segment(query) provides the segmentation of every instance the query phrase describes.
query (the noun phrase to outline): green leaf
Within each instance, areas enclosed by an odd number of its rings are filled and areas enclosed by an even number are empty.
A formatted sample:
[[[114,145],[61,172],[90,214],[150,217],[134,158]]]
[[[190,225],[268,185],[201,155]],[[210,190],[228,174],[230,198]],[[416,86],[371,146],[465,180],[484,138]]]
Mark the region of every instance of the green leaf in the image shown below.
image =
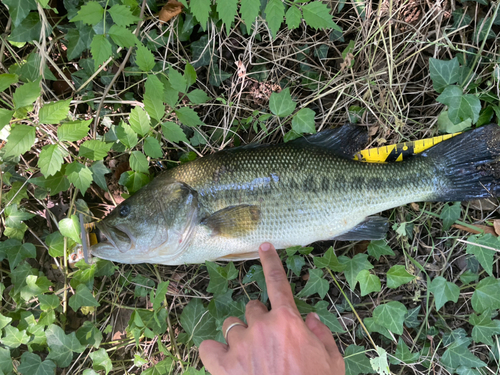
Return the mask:
[[[94,163],[93,163],[91,167],[94,182],[105,191],[108,191],[106,180],[104,176],[105,175],[112,172],[108,169],[108,168],[104,166],[103,161],[98,161]]]
[[[56,370],[56,364],[52,361],[47,359],[47,360],[42,361],[40,357],[36,354],[25,351],[21,357],[21,362],[17,370],[20,374],[27,375],[53,375]]]
[[[386,255],[393,256],[395,255],[392,249],[387,245],[387,241],[384,239],[380,239],[382,240],[372,240],[368,246],[367,251],[369,255],[373,257],[378,261],[382,255]]]
[[[139,21],[141,18],[134,16],[129,6],[114,4],[108,11],[112,18],[115,24],[119,26],[126,27]]]
[[[100,349],[96,351],[89,354],[89,355],[93,362],[93,369],[97,371],[104,370],[106,375],[111,371],[113,367],[112,362],[108,355],[108,354],[104,348],[100,348]]]
[[[403,334],[403,324],[405,315],[407,311],[406,307],[401,303],[396,301],[392,301],[387,303],[380,305],[375,308],[373,312],[373,318],[375,323],[380,325],[386,328],[390,331],[397,334]]]
[[[131,169],[135,171],[140,172],[147,174],[149,171],[149,163],[147,159],[143,153],[139,151],[133,151],[130,156],[129,161]]]
[[[14,109],[22,108],[30,105],[40,96],[41,92],[40,83],[40,78],[39,80],[32,82],[27,83],[17,88],[13,95]]]
[[[206,31],[207,29],[207,24],[209,16],[210,10],[211,0],[191,0],[189,4],[189,9],[200,24],[203,30]]]
[[[328,310],[328,301],[318,301],[314,307],[314,311],[317,313],[323,323],[328,326],[331,331],[335,333],[341,333],[345,332],[342,327],[338,320],[336,315],[332,313]]]
[[[208,293],[221,294],[225,293],[228,289],[228,281],[235,279],[238,275],[238,272],[231,261],[224,267],[219,266],[215,263],[207,261],[205,264],[209,273],[210,277],[209,284],[207,288]]]
[[[460,132],[469,128],[472,126],[472,119],[468,119],[455,125],[449,118],[448,115],[448,111],[442,111],[438,116],[438,130],[442,133],[448,133],[450,134]]]
[[[139,42],[136,36],[131,31],[124,27],[116,25],[112,25],[108,32],[108,33],[111,38],[117,45],[121,47],[128,48],[133,46]]]
[[[138,141],[136,132],[127,124],[122,122],[119,126],[116,127],[116,134],[121,143],[123,143],[126,147],[131,149],[135,147],[136,146]]]
[[[367,329],[370,333],[375,332],[380,334],[384,336],[390,340],[392,340],[393,336],[391,334],[388,329],[376,323],[375,322],[373,318],[369,317],[363,319],[363,321]]]
[[[260,4],[261,4],[259,0],[241,0],[240,10],[241,16],[248,30],[250,30],[251,25],[255,22],[257,16],[258,16],[260,9]]]
[[[202,104],[208,101],[210,98],[205,92],[199,89],[196,89],[187,94],[187,95],[192,104]]]
[[[285,117],[291,114],[295,110],[296,104],[292,99],[289,88],[286,88],[279,93],[273,92],[270,97],[269,102],[269,107],[272,113],[280,117]]]
[[[185,66],[184,72],[184,76],[187,86],[188,87],[189,87],[196,82],[197,76],[195,68],[189,63],[188,62]]]
[[[299,134],[308,133],[316,133],[314,118],[315,116],[315,112],[308,108],[301,108],[295,115],[292,119],[292,128],[295,132]]]
[[[187,126],[193,127],[199,125],[203,125],[203,123],[196,112],[191,108],[187,107],[183,107],[174,111],[176,114],[179,120],[183,124]]]
[[[301,12],[296,6],[292,5],[291,5],[287,11],[285,15],[286,23],[288,28],[291,30],[295,29],[299,27],[302,16]]]
[[[344,271],[346,267],[344,264],[340,263],[334,252],[333,247],[330,247],[325,253],[322,257],[314,257],[314,263],[316,267],[320,268],[324,268],[326,267],[335,272],[340,272]]]
[[[462,88],[452,85],[454,86],[447,86],[442,93],[438,96],[437,101],[448,106],[448,118],[455,124],[457,124],[468,119],[472,119],[473,124],[477,122],[481,108],[481,104],[479,98],[471,94],[463,95]]]
[[[17,74],[13,74],[3,73],[5,74],[0,74],[0,92],[2,92],[5,90],[10,86],[18,82],[19,78]]]
[[[1,108],[0,109],[0,130],[1,130],[8,124],[9,124],[15,112],[14,110],[8,110]]]
[[[124,186],[128,189],[129,193],[134,193],[150,182],[149,176],[143,173],[134,171],[126,171],[120,176],[119,183]]]
[[[387,375],[391,374],[388,361],[387,358],[387,351],[382,348],[378,346],[375,347],[378,356],[370,359],[370,363],[373,369],[379,374],[383,375]]]
[[[237,13],[238,0],[219,0],[215,3],[217,4],[217,10],[219,17],[226,26],[226,34],[230,35],[229,34],[231,29],[231,25],[234,21],[235,17]]]
[[[184,308],[180,317],[180,322],[182,327],[186,332],[189,338],[198,346],[206,339],[212,339],[217,334],[215,319],[209,314],[207,309],[203,305],[202,301],[197,298],[193,298]]]
[[[303,266],[305,265],[305,261],[303,257],[303,256],[298,255],[295,255],[287,257],[286,262],[287,269],[291,270],[296,276],[300,276],[301,271]]]
[[[131,112],[129,121],[132,129],[138,134],[142,136],[146,135],[151,129],[150,120],[147,113],[144,109],[137,105]]]
[[[2,329],[12,322],[12,318],[4,316],[5,315],[0,314],[0,329]],[[0,349],[0,358],[3,353],[2,354]],[[1,365],[0,363],[0,367],[1,369]]]
[[[480,281],[475,290],[472,297],[471,301],[473,309],[478,313],[482,313],[488,309],[495,310],[500,308],[500,281],[492,277],[487,277]]]
[[[68,190],[70,187],[70,183],[66,177],[62,172],[58,172],[52,176],[46,177],[31,178],[31,182],[36,185],[50,190],[50,195],[54,195],[59,193],[59,192]]]
[[[267,22],[273,38],[274,40],[283,20],[285,14],[284,9],[284,3],[280,0],[269,0],[266,6],[265,11],[265,18]]]
[[[314,1],[309,3],[302,7],[303,17],[307,25],[315,29],[324,28],[332,28],[338,31],[342,31],[339,26],[334,23],[330,11],[327,7],[325,3],[318,1]]]
[[[82,326],[77,330],[76,335],[77,339],[82,343],[80,344],[93,346],[94,348],[98,349],[103,338],[101,331],[96,327],[96,325],[89,321],[84,321]]]
[[[362,270],[357,275],[356,279],[360,284],[361,292],[361,296],[364,296],[372,292],[379,292],[381,289],[381,284],[380,280],[377,276],[372,274],[367,270]]]
[[[87,140],[80,145],[79,156],[85,157],[94,160],[101,160],[105,158],[112,147],[112,143],[106,143],[102,141],[98,140]]]
[[[13,370],[13,366],[12,359],[10,354],[10,350],[6,348],[0,348],[0,373],[7,374],[11,374]],[[17,371],[22,371],[23,367],[19,366]],[[27,353],[29,352],[25,352],[23,354]],[[23,373],[25,372],[20,372]],[[27,374],[30,375],[32,374]]]
[[[144,151],[149,157],[154,158],[159,158],[163,157],[163,152],[161,148],[160,144],[156,138],[152,137],[147,137],[144,141]]]
[[[58,124],[68,116],[69,108],[71,99],[66,100],[62,100],[48,104],[46,104],[40,109],[39,116],[39,122],[45,124]]]
[[[453,224],[460,218],[461,212],[461,202],[455,202],[451,207],[448,203],[444,205],[442,210],[440,214],[440,217],[443,221],[443,228],[445,231],[450,229],[452,224]]]
[[[436,310],[439,310],[446,302],[450,301],[457,302],[460,294],[460,288],[452,282],[448,282],[444,277],[438,276],[433,279],[433,280],[428,289],[433,293],[435,298]]]
[[[16,239],[9,239],[4,241],[0,245],[0,253],[4,253],[8,258],[11,271],[26,258],[36,258],[36,249],[34,245],[30,243],[22,243]]]
[[[75,121],[64,123],[59,126],[57,130],[57,136],[60,141],[68,141],[72,142],[74,141],[78,141],[86,137],[89,131],[89,126],[92,120],[86,120],[84,121]]]
[[[469,319],[469,323],[474,327],[472,331],[472,339],[477,343],[481,342],[493,346],[494,342],[491,335],[496,335],[500,334],[500,321],[491,319],[491,310],[487,310],[481,315],[472,314]]]
[[[35,12],[31,12],[21,23],[21,24],[13,29],[9,37],[9,41],[19,43],[30,42],[34,40],[38,40],[40,36],[42,28],[42,24],[39,15]],[[47,25],[47,34],[51,33],[50,25]]]
[[[345,368],[345,375],[354,375],[374,373],[368,357],[367,357],[365,353],[365,349],[363,346],[349,345],[346,349],[344,354]]]
[[[12,203],[6,207],[4,212],[6,218],[5,222],[6,226],[11,227],[19,227],[22,222],[30,219],[36,215],[27,212],[23,210],[18,210],[17,203]]]
[[[249,283],[255,281],[260,289],[262,290],[261,300],[264,304],[268,300],[267,287],[263,271],[262,266],[258,265],[252,265],[242,281],[244,284]]]
[[[402,363],[407,364],[415,363],[419,359],[420,355],[419,353],[412,353],[406,344],[400,336],[398,343],[396,347],[396,351],[394,355],[395,358],[391,358],[390,362],[393,364],[398,364]]]
[[[106,38],[104,35],[94,35],[91,45],[91,49],[92,57],[94,61],[94,70],[97,70],[101,64],[107,60],[112,54],[112,46],[110,42]]]
[[[458,339],[454,342],[453,342],[443,354],[441,358],[441,363],[445,366],[452,368],[456,368],[462,365],[468,367],[483,367],[487,365],[478,358],[471,353],[467,348],[470,343],[471,339]]]
[[[63,154],[57,144],[53,145],[49,145],[43,146],[37,163],[40,170],[44,176],[49,176],[53,175],[61,170],[61,167],[64,162]]]
[[[76,336],[75,332],[71,332],[70,334],[66,335],[62,328],[53,324],[45,330],[48,345],[49,347],[49,354],[47,359],[51,359],[60,367],[66,367],[70,365],[73,359],[73,352],[81,353],[85,350],[85,346],[81,345]]]
[[[491,276],[493,276],[493,271],[494,255],[497,252],[489,248],[500,250],[500,243],[497,238],[491,234],[485,234],[487,235],[473,236],[468,237],[468,241],[466,253],[469,254],[473,254],[478,261],[486,272]]]
[[[396,265],[392,267],[387,271],[387,287],[393,289],[397,288],[402,285],[410,282],[414,280],[416,277],[407,272],[405,266],[401,265]]]
[[[0,341],[4,345],[12,349],[18,348],[21,345],[26,345],[29,341],[29,337],[25,330],[21,330],[11,325],[7,325],[4,329],[4,337]]]
[[[329,284],[327,280],[323,276],[323,271],[318,269],[309,269],[309,278],[305,287],[296,295],[299,297],[307,297],[313,294],[318,293],[318,294],[322,300],[327,293],[329,289]]]
[[[53,310],[60,306],[61,301],[60,300],[57,295],[53,294],[41,294],[37,296],[40,303],[40,309],[43,311]]]
[[[22,155],[26,152],[31,149],[35,141],[36,128],[33,126],[18,124],[11,131],[10,135],[8,136],[6,145],[4,147],[4,158]]]
[[[92,307],[100,306],[99,302],[95,298],[92,294],[88,287],[84,284],[79,284],[77,287],[74,295],[70,297],[68,304],[76,313],[81,306],[94,306]]]
[[[164,88],[163,85],[157,77],[153,75],[149,75],[147,79],[145,84],[144,105],[146,110],[151,117],[159,121],[160,121],[165,113],[165,107],[162,100],[163,96],[163,92]]]
[[[78,162],[73,162],[73,163],[66,165],[65,173],[69,181],[84,194],[90,186],[92,182],[92,173],[90,169],[82,164]]]
[[[363,254],[356,254],[352,259],[344,256],[338,258],[341,264],[343,264],[345,268],[344,273],[347,281],[349,285],[353,291],[356,286],[357,282],[356,278],[359,272],[363,270],[368,270],[373,268],[373,265],[367,260],[369,255]]]
[[[158,285],[154,298],[153,299],[152,292],[151,293],[151,299],[153,302],[153,310],[157,310],[161,308],[164,301],[166,295],[168,291],[169,281],[165,281],[167,282],[160,282]]]
[[[67,52],[68,60],[72,60],[78,58],[85,50],[89,48],[95,33],[92,26],[81,24],[77,24],[77,29],[69,29],[64,37],[67,41]]]
[[[187,88],[187,81],[184,75],[179,72],[172,67],[169,67],[168,79],[172,88],[177,91],[180,92],[185,93]]]
[[[63,219],[59,222],[59,229],[61,234],[66,237],[70,238],[77,243],[81,243],[80,234],[81,234],[80,229],[79,221],[77,215],[71,215],[71,218],[67,218]]]
[[[155,61],[154,56],[150,50],[146,47],[141,44],[140,43],[137,47],[136,56],[136,63],[140,69],[144,72],[148,72],[153,69],[155,65]],[[148,80],[150,77],[152,76],[148,76]]]
[[[104,16],[104,10],[102,6],[98,2],[94,1],[87,1],[80,9],[75,17],[73,17],[69,22],[74,22],[81,21],[87,24],[94,26],[101,22]]]
[[[3,3],[8,7],[10,16],[15,27],[19,26],[23,20],[27,17],[31,10],[35,10],[37,7],[35,0],[3,0]]]
[[[434,90],[440,93],[448,86],[457,83],[460,77],[460,68],[459,63],[456,57],[451,60],[446,61],[432,58],[429,59],[429,70],[431,79],[433,83]]]
[[[476,281],[479,279],[479,275],[469,270],[466,270],[460,277],[460,281],[464,284],[466,285]]]

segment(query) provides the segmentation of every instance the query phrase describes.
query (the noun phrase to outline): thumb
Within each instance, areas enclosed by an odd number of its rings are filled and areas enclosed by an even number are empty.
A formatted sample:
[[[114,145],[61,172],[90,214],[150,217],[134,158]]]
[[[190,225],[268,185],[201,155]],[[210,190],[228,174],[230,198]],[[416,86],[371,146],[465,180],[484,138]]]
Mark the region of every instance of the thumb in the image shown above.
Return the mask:
[[[308,314],[305,321],[306,325],[309,329],[324,345],[328,353],[333,357],[341,357],[340,353],[337,346],[332,334],[329,328],[324,324],[320,320],[318,315],[314,312]]]
[[[202,361],[207,370],[211,373],[217,373],[221,367],[221,363],[226,354],[228,350],[228,346],[217,341],[211,340],[204,340],[200,345],[199,350],[199,354]]]

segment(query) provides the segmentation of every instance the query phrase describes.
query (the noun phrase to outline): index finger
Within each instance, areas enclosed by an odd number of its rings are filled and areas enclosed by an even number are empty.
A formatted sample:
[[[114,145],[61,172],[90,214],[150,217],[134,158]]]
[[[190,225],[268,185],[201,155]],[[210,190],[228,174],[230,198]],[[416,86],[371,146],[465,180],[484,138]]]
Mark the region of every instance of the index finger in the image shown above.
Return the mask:
[[[282,306],[286,306],[291,307],[298,312],[293,296],[290,284],[287,279],[286,274],[281,261],[273,245],[269,243],[263,243],[259,249],[259,253],[267,286],[267,290],[272,307],[275,308]]]

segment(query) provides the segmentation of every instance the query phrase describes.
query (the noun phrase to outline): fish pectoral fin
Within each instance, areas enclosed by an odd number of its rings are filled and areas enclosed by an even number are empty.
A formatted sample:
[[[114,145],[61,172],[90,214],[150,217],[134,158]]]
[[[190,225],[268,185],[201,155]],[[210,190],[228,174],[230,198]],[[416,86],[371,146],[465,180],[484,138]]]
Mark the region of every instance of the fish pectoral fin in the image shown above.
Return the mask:
[[[362,222],[347,232],[333,238],[334,240],[347,241],[372,240],[376,240],[385,238],[386,233],[388,229],[388,223],[387,219],[379,216],[369,216]]]
[[[252,251],[254,252],[250,252],[235,254],[231,254],[220,257],[215,260],[222,261],[236,261],[249,260],[259,258],[259,254],[258,251]]]
[[[239,205],[227,207],[216,212],[202,220],[201,224],[206,226],[212,230],[212,234],[227,237],[238,237],[247,234],[255,229],[260,221],[261,212],[259,207],[254,205]]]

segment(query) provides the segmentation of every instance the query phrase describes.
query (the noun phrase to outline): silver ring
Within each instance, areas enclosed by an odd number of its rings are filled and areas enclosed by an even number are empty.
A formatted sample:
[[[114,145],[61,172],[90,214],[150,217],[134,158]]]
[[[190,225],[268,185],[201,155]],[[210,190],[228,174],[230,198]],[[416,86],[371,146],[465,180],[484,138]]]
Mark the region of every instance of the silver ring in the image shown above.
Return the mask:
[[[238,322],[234,322],[236,323],[232,323],[226,330],[224,336],[226,342],[228,342],[227,337],[230,330],[234,327],[239,325],[245,327],[245,324]]]

